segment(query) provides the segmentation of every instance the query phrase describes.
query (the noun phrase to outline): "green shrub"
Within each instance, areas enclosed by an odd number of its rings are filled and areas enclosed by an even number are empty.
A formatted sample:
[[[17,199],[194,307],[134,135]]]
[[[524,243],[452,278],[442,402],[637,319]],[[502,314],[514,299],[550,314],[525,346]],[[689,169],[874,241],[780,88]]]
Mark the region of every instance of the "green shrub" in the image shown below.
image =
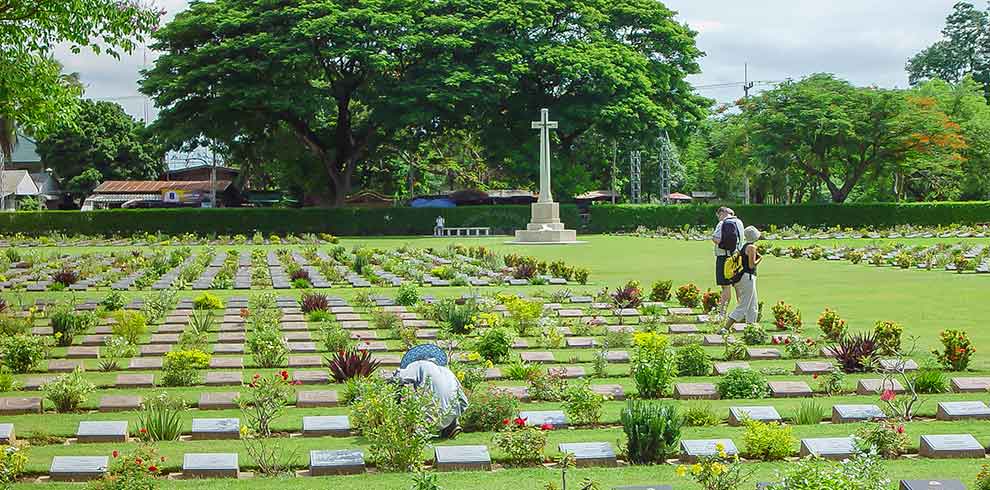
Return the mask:
[[[565,389],[563,407],[568,420],[577,425],[596,425],[601,421],[603,404],[609,397],[598,393],[591,390],[590,381],[586,378]]]
[[[698,427],[716,426],[721,424],[723,420],[714,410],[710,404],[705,403],[703,404],[689,404],[684,412],[683,418],[687,426]]]
[[[195,298],[193,302],[193,306],[195,310],[219,310],[224,308],[224,304],[220,298],[210,293],[204,293]]]
[[[277,328],[266,327],[253,329],[246,338],[245,346],[247,351],[251,354],[253,360],[256,366],[263,368],[281,367],[286,365],[289,351],[287,343],[283,337],[281,331]]]
[[[882,458],[893,459],[905,453],[909,443],[909,439],[906,433],[904,425],[900,422],[887,420],[877,420],[864,423],[856,432],[857,448],[864,452],[870,452],[875,450]]]
[[[127,302],[126,298],[118,291],[114,290],[109,293],[100,301],[99,306],[103,307],[104,310],[111,312],[121,310],[126,306]]]
[[[950,391],[950,387],[948,378],[941,366],[929,359],[920,366],[917,372],[912,375],[911,379],[916,391],[925,394],[933,394],[946,393]]]
[[[436,421],[441,419],[441,409],[428,389],[415,389],[409,386],[401,386],[373,377],[369,377],[358,383],[351,408],[350,419],[367,441],[369,459],[382,471],[410,471],[420,468],[423,460],[422,454],[431,441],[436,427]]]
[[[201,351],[195,350],[178,350],[166,353],[163,360],[162,375],[161,381],[163,386],[191,386],[197,384],[200,379],[200,375],[199,370],[206,369],[209,365],[211,356]]]
[[[699,287],[691,283],[679,287],[676,292],[676,297],[681,305],[688,308],[695,308],[700,304],[701,298],[701,292]]]
[[[410,282],[406,282],[399,286],[396,296],[396,304],[408,307],[414,306],[419,303],[420,298],[417,286]]]
[[[54,306],[49,314],[52,330],[58,346],[67,346],[72,344],[75,337],[85,332],[99,322],[99,319],[95,313],[91,312],[77,312],[73,306],[68,304],[62,304]]]
[[[156,448],[150,445],[142,445],[126,454],[120,454],[115,450],[114,457],[110,459],[108,468],[101,478],[89,482],[86,490],[157,490],[160,486],[160,477],[165,476],[160,466],[165,461],[163,457],[159,457]]]
[[[942,352],[936,349],[932,349],[932,355],[947,369],[951,371],[965,371],[968,367],[971,357],[975,352],[975,348],[972,344],[966,332],[952,329],[941,331],[939,337],[943,347]]]
[[[804,400],[796,410],[791,418],[794,424],[799,425],[818,425],[823,419],[827,417],[827,411],[822,405],[812,400]]]
[[[487,385],[484,389],[472,390],[468,396],[469,400],[468,407],[461,416],[459,421],[465,431],[470,432],[493,432],[502,428],[504,420],[511,420],[519,408],[519,401],[510,393]]]
[[[710,359],[702,346],[697,344],[693,344],[683,347],[677,351],[677,360],[678,374],[681,376],[706,376],[712,373],[712,363]]]
[[[833,310],[826,308],[824,312],[819,317],[817,323],[819,327],[822,331],[826,339],[833,340],[833,341],[841,339],[845,333],[846,329],[846,322],[839,317],[838,313]]]
[[[51,336],[15,335],[7,337],[0,337],[0,365],[5,366],[15,373],[26,373],[38,366],[41,361],[48,357],[52,344]]]
[[[539,463],[543,462],[548,430],[552,430],[552,426],[546,424],[542,427],[527,426],[524,419],[516,418],[494,435],[492,441],[494,445],[507,454],[511,463],[518,465],[529,463]]]
[[[111,315],[115,322],[112,326],[112,334],[123,338],[132,345],[137,345],[143,335],[147,334],[147,319],[142,312],[129,310],[121,310]]]
[[[626,453],[630,461],[635,464],[647,464],[662,463],[678,453],[683,419],[678,415],[676,405],[649,401],[629,401],[620,414],[620,418],[626,438]]]
[[[4,450],[0,451],[0,488],[11,488],[14,483],[16,483],[23,473],[28,461],[27,451],[27,447],[17,444],[5,445]]]
[[[341,324],[335,320],[325,320],[320,323],[320,330],[326,352],[336,352],[349,349],[353,343],[349,332],[342,327]]]
[[[11,370],[6,366],[0,365],[0,393],[7,393],[15,391],[20,387]]]
[[[54,405],[57,412],[63,413],[76,411],[87,400],[87,396],[97,389],[94,384],[86,380],[82,370],[78,368],[71,372],[60,376],[42,385],[42,390],[46,398]]]
[[[890,482],[887,469],[879,458],[869,456],[859,455],[846,461],[836,462],[814,459],[805,460],[797,463],[793,466],[789,465],[780,482],[771,484],[768,490],[885,490],[890,488]]]
[[[724,337],[725,346],[724,355],[724,361],[731,361],[746,359],[747,353],[746,344],[737,339]]]
[[[561,401],[567,388],[567,381],[564,376],[565,372],[563,368],[550,368],[545,371],[541,369],[537,371],[528,378],[529,385],[528,390],[531,399],[539,401]]]
[[[541,368],[538,364],[530,364],[522,361],[521,358],[517,357],[512,362],[501,369],[503,377],[508,380],[520,381],[529,379],[533,376],[539,375]]]
[[[769,334],[758,325],[750,324],[745,327],[741,334],[743,342],[747,345],[766,345],[769,341]]]
[[[263,437],[268,437],[272,435],[272,422],[281,415],[293,392],[287,371],[282,371],[269,376],[254,375],[245,392],[238,397],[238,404],[249,428],[257,434]]]
[[[660,398],[671,391],[677,372],[677,356],[667,337],[661,334],[640,332],[634,335],[635,350],[632,359],[632,375],[636,383],[639,396],[643,398]]]
[[[790,426],[775,422],[762,422],[748,419],[745,423],[745,429],[743,434],[744,454],[749,458],[767,461],[777,461],[782,460],[790,455],[797,443],[797,439],[793,434]]]
[[[119,369],[119,363],[121,359],[132,357],[137,354],[138,350],[136,346],[127,342],[125,339],[117,336],[111,336],[106,342],[99,355],[99,369],[104,372],[114,371]]]
[[[768,384],[763,375],[756,371],[745,369],[734,368],[730,370],[717,381],[717,389],[722,399],[757,399],[766,398],[769,394],[769,389]]]
[[[894,355],[900,351],[901,345],[901,338],[903,331],[903,325],[899,323],[891,321],[885,321],[881,320],[876,322],[874,329],[878,346],[882,355]]]
[[[142,406],[138,416],[138,437],[145,442],[172,441],[178,440],[182,432],[183,422],[182,413],[187,410],[186,402],[181,396],[173,395],[163,392],[156,396],[143,398]]]
[[[26,335],[30,333],[32,328],[32,322],[31,318],[25,317],[12,316],[4,314],[0,314],[0,337],[19,335]]]
[[[487,330],[475,343],[475,349],[482,358],[493,363],[502,363],[508,360],[514,338],[513,334],[506,328],[496,327]]]
[[[653,283],[650,294],[650,300],[656,302],[664,302],[669,301],[671,297],[672,281],[668,280],[659,280]]]
[[[470,329],[473,324],[474,317],[478,312],[477,304],[473,301],[468,301],[463,304],[458,304],[456,300],[448,298],[439,301],[430,307],[430,316],[452,332],[458,334],[465,334],[470,333]]]

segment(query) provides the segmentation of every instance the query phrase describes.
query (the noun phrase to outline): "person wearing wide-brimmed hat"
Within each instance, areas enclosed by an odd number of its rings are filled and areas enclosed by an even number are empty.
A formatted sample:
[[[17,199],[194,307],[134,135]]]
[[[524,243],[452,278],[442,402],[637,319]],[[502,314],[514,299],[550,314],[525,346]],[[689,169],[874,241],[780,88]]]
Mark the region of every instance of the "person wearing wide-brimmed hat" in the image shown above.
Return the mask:
[[[460,431],[458,420],[468,406],[468,400],[457,377],[449,368],[447,355],[438,346],[431,344],[417,346],[409,350],[403,357],[400,363],[400,368],[396,370],[392,379],[404,384],[410,384],[415,387],[428,386],[434,398],[440,406],[443,416],[439,425],[441,429],[440,436],[444,438],[451,438],[456,436]]]
[[[758,307],[759,303],[756,284],[757,266],[762,261],[762,257],[759,253],[756,243],[762,235],[757,228],[750,226],[744,229],[743,234],[745,241],[741,251],[742,259],[742,273],[740,279],[733,286],[736,292],[738,305],[726,318],[725,325],[726,330],[736,323],[745,323],[752,324],[758,321]]]

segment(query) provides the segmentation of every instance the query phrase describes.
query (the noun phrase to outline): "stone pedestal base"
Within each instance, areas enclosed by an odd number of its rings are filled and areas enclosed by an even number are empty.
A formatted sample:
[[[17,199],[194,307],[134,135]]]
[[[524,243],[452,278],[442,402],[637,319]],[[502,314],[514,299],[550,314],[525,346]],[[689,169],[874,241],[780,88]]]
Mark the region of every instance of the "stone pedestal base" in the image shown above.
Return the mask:
[[[568,230],[560,220],[559,215],[559,204],[554,202],[538,202],[531,205],[532,218],[526,230],[516,230],[514,243],[527,244],[554,244],[577,243],[575,230]]]

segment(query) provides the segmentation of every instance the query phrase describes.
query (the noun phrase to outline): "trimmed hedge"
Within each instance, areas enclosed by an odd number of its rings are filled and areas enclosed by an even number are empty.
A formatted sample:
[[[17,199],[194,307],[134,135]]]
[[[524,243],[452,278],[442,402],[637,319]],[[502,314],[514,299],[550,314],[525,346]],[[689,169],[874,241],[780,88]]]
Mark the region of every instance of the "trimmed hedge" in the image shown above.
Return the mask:
[[[514,230],[525,228],[530,218],[530,206],[477,206],[445,209],[427,208],[314,208],[292,209],[260,208],[231,208],[209,209],[202,208],[110,210],[81,212],[77,211],[57,211],[0,213],[0,234],[22,233],[28,235],[41,235],[53,232],[69,234],[106,235],[115,234],[126,235],[145,232],[171,234],[193,233],[204,234],[245,234],[328,233],[344,236],[379,235],[413,235],[432,234],[437,216],[442,215],[449,227],[489,226],[497,233],[510,233]],[[579,221],[576,206],[561,206],[562,219],[570,224]]]
[[[404,235],[432,234],[436,216],[443,215],[449,227],[489,226],[494,232],[508,234],[525,227],[530,218],[530,206],[473,206],[447,209],[425,208],[315,208],[293,209],[260,208],[104,210],[87,212],[59,211],[0,213],[0,234],[41,235],[54,232],[94,235],[153,233],[245,234],[328,233],[344,236]],[[972,224],[990,222],[990,202],[964,202],[960,203],[907,203],[794,205],[790,206],[747,205],[733,206],[744,222],[763,228],[773,225],[884,227],[906,224],[923,225]],[[570,227],[585,233],[629,232],[640,226],[648,227],[714,226],[716,205],[599,205],[591,206],[589,218],[584,222],[575,205],[560,205],[561,219]]]
[[[944,202],[936,203],[815,204],[811,205],[745,205],[731,206],[745,223],[764,228],[773,225],[799,225],[813,227],[845,226],[850,227],[887,227],[906,224],[919,225],[973,224],[990,222],[990,202]],[[715,226],[717,205],[686,205],[668,206],[646,205],[591,206],[589,223],[584,231],[594,233],[632,231],[641,226],[649,227]]]

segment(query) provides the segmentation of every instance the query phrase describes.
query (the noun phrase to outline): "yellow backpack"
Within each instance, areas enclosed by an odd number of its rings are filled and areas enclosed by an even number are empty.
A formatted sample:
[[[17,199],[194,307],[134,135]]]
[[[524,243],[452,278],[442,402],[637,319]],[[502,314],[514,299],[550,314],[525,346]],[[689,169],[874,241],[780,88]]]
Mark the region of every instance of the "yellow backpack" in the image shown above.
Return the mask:
[[[743,270],[743,258],[741,252],[736,252],[726,258],[723,268],[723,274],[725,278],[730,279],[732,283],[738,282],[741,278]]]

